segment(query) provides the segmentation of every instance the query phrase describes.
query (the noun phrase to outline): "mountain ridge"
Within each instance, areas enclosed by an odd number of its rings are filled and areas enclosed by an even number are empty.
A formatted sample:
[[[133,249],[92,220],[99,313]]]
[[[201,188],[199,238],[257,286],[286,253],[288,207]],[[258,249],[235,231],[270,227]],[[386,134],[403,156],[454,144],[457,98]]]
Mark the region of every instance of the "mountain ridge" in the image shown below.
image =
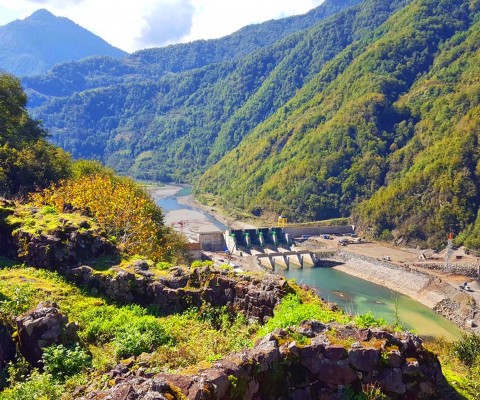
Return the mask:
[[[335,13],[312,26],[244,56],[191,69],[196,60],[180,60],[178,66],[182,71],[167,71],[164,63],[143,63],[137,58],[130,58],[124,75],[109,73],[120,65],[104,59],[60,66],[47,75],[23,80],[34,95],[31,108],[34,116],[44,120],[55,141],[73,152],[75,157],[94,156],[123,173],[143,179],[195,182],[195,194],[214,194],[218,201],[257,215],[285,214],[292,222],[352,216],[359,227],[385,240],[410,241],[436,247],[443,245],[450,230],[458,235],[458,243],[480,248],[477,225],[479,182],[476,170],[475,134],[471,128],[468,151],[464,151],[447,138],[459,134],[451,130],[455,115],[464,116],[463,124],[475,127],[479,122],[475,116],[477,87],[469,82],[453,86],[450,81],[475,74],[476,67],[462,59],[467,55],[477,61],[474,44],[480,3],[463,0],[405,0],[386,4],[378,0],[366,0],[360,4]],[[424,97],[414,93],[431,71],[437,71],[440,60],[448,75],[433,91],[427,84]],[[437,144],[443,141],[461,158],[458,162]],[[79,77],[82,82],[65,87],[62,76]],[[40,89],[43,83],[47,87],[56,81],[57,96]],[[196,43],[187,53],[193,55],[201,48]],[[446,96],[442,88],[450,88],[456,96]],[[448,102],[447,112],[440,105],[442,99]],[[182,55],[187,46],[178,47]],[[95,63],[105,66],[94,70]],[[62,67],[70,74],[61,75]]]
[[[0,69],[18,76],[32,75],[45,72],[56,64],[72,60],[78,60],[89,56],[100,55],[110,55],[116,57],[124,57],[127,53],[112,46],[102,39],[65,17],[57,17],[44,8],[36,11],[30,16],[22,20],[16,20],[0,27]]]

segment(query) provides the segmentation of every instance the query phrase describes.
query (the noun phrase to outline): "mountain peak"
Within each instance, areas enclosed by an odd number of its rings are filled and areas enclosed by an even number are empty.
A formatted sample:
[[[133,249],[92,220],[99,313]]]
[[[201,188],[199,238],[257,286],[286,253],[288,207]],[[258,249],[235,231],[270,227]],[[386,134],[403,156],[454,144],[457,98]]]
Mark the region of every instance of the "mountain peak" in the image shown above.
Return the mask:
[[[56,18],[56,16],[46,9],[38,9],[27,19],[47,19]]]

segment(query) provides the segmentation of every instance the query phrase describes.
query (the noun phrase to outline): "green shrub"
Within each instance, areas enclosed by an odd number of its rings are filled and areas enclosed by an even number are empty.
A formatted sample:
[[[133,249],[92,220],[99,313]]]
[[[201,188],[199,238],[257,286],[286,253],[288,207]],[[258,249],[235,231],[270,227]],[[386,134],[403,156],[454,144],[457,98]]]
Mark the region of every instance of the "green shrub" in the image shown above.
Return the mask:
[[[480,362],[480,336],[474,333],[468,334],[462,334],[462,338],[455,342],[453,349],[455,354],[462,363],[469,368],[473,367],[475,364]]]
[[[127,329],[119,330],[115,336],[113,341],[116,354],[118,358],[128,357],[134,355],[139,355],[144,352],[152,352],[157,346],[171,342],[172,339],[166,334],[164,329],[156,318],[149,316],[133,320]]]
[[[91,367],[92,361],[91,356],[77,344],[71,347],[66,347],[60,344],[48,347],[43,350],[43,360],[44,370],[52,375],[55,379],[62,380],[69,376],[75,375],[85,369]]]
[[[0,395],[0,400],[30,400],[34,399],[49,400],[57,400],[61,398],[64,391],[63,386],[53,379],[52,375],[45,373],[42,374],[36,370],[34,370],[30,377],[26,381],[17,383],[10,388],[5,389]]]
[[[337,321],[345,324],[349,318],[340,313],[331,311],[323,305],[320,301],[316,302],[302,302],[301,298],[295,294],[289,294],[283,298],[280,304],[274,309],[274,316],[258,331],[258,336],[262,336],[278,328],[285,328],[297,325],[304,320],[310,319],[313,320],[317,320],[325,323],[333,321]]]
[[[354,319],[354,321],[357,327],[361,328],[376,327],[381,327],[387,325],[387,323],[385,319],[381,317],[377,318],[370,312],[365,313],[367,314],[357,315]]]
[[[197,260],[191,263],[191,267],[192,269],[195,268],[205,267],[207,266],[211,267],[214,265],[213,261],[207,260],[203,261]]]
[[[88,310],[83,313],[81,317],[85,328],[81,334],[88,343],[103,344],[111,342],[115,350],[115,353],[118,358],[134,355],[138,355],[143,352],[149,352],[154,350],[157,346],[173,342],[172,337],[166,333],[159,319],[147,314],[145,309],[136,305],[130,305],[119,308],[111,306],[103,306]]]
[[[43,207],[41,213],[44,215],[54,215],[58,214],[58,210],[53,206],[48,206],[48,205]]]
[[[168,262],[159,262],[155,264],[155,267],[160,270],[167,270],[172,267],[173,267],[173,264]]]
[[[13,295],[1,301],[0,302],[0,317],[8,320],[12,320],[21,314],[29,310],[33,305],[35,301],[36,297],[37,291],[32,284],[26,284],[20,286],[16,284],[13,288]]]

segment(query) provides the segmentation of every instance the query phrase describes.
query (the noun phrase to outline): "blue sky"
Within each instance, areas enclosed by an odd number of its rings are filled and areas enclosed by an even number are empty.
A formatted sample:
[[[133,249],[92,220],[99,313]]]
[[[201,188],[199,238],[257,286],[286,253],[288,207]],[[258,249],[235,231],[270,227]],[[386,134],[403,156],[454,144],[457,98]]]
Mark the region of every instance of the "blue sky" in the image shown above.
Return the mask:
[[[0,26],[17,19],[23,19],[39,8],[44,8],[56,15],[66,17],[101,37],[113,45],[129,52],[149,47],[154,47],[200,39],[209,39],[227,35],[246,25],[297,14],[302,14],[321,4],[324,0],[13,0],[0,0]]]

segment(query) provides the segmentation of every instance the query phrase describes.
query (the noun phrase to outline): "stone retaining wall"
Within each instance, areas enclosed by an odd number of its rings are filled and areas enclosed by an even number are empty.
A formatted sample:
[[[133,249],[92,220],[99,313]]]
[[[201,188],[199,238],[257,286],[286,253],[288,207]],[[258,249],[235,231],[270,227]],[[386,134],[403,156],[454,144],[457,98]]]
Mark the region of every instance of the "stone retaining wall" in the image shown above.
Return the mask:
[[[83,400],[118,399],[128,397],[118,397],[120,393],[129,393],[131,398],[154,399],[170,398],[179,399],[174,393],[177,389],[186,399],[247,400],[257,399],[330,400],[346,398],[348,390],[357,392],[368,387],[381,391],[390,398],[403,399],[456,399],[449,395],[445,398],[438,385],[444,380],[437,357],[422,347],[421,340],[414,335],[402,333],[395,334],[378,330],[357,330],[348,326],[328,326],[316,321],[304,321],[296,330],[297,334],[303,335],[307,343],[302,345],[291,339],[292,330],[277,330],[266,336],[252,349],[236,354],[218,362],[210,368],[201,370],[194,375],[186,375],[163,373],[156,374],[145,373],[144,369],[130,370],[134,365],[119,364],[111,373],[115,383],[111,388],[84,394]],[[328,337],[333,330],[338,338],[353,341],[352,346],[332,345]]]
[[[411,297],[417,297],[419,293],[430,283],[433,278],[425,274],[381,260],[376,259],[372,257],[351,253],[347,251],[338,251],[334,258],[344,261],[345,265],[337,267],[338,269],[353,275],[381,285]],[[442,298],[435,299],[430,302],[429,307],[433,307]]]
[[[424,268],[443,272],[458,275],[462,275],[474,278],[480,278],[480,264],[471,264],[461,263],[463,264],[455,263],[451,263],[425,262],[418,263],[406,264],[409,266]]]

